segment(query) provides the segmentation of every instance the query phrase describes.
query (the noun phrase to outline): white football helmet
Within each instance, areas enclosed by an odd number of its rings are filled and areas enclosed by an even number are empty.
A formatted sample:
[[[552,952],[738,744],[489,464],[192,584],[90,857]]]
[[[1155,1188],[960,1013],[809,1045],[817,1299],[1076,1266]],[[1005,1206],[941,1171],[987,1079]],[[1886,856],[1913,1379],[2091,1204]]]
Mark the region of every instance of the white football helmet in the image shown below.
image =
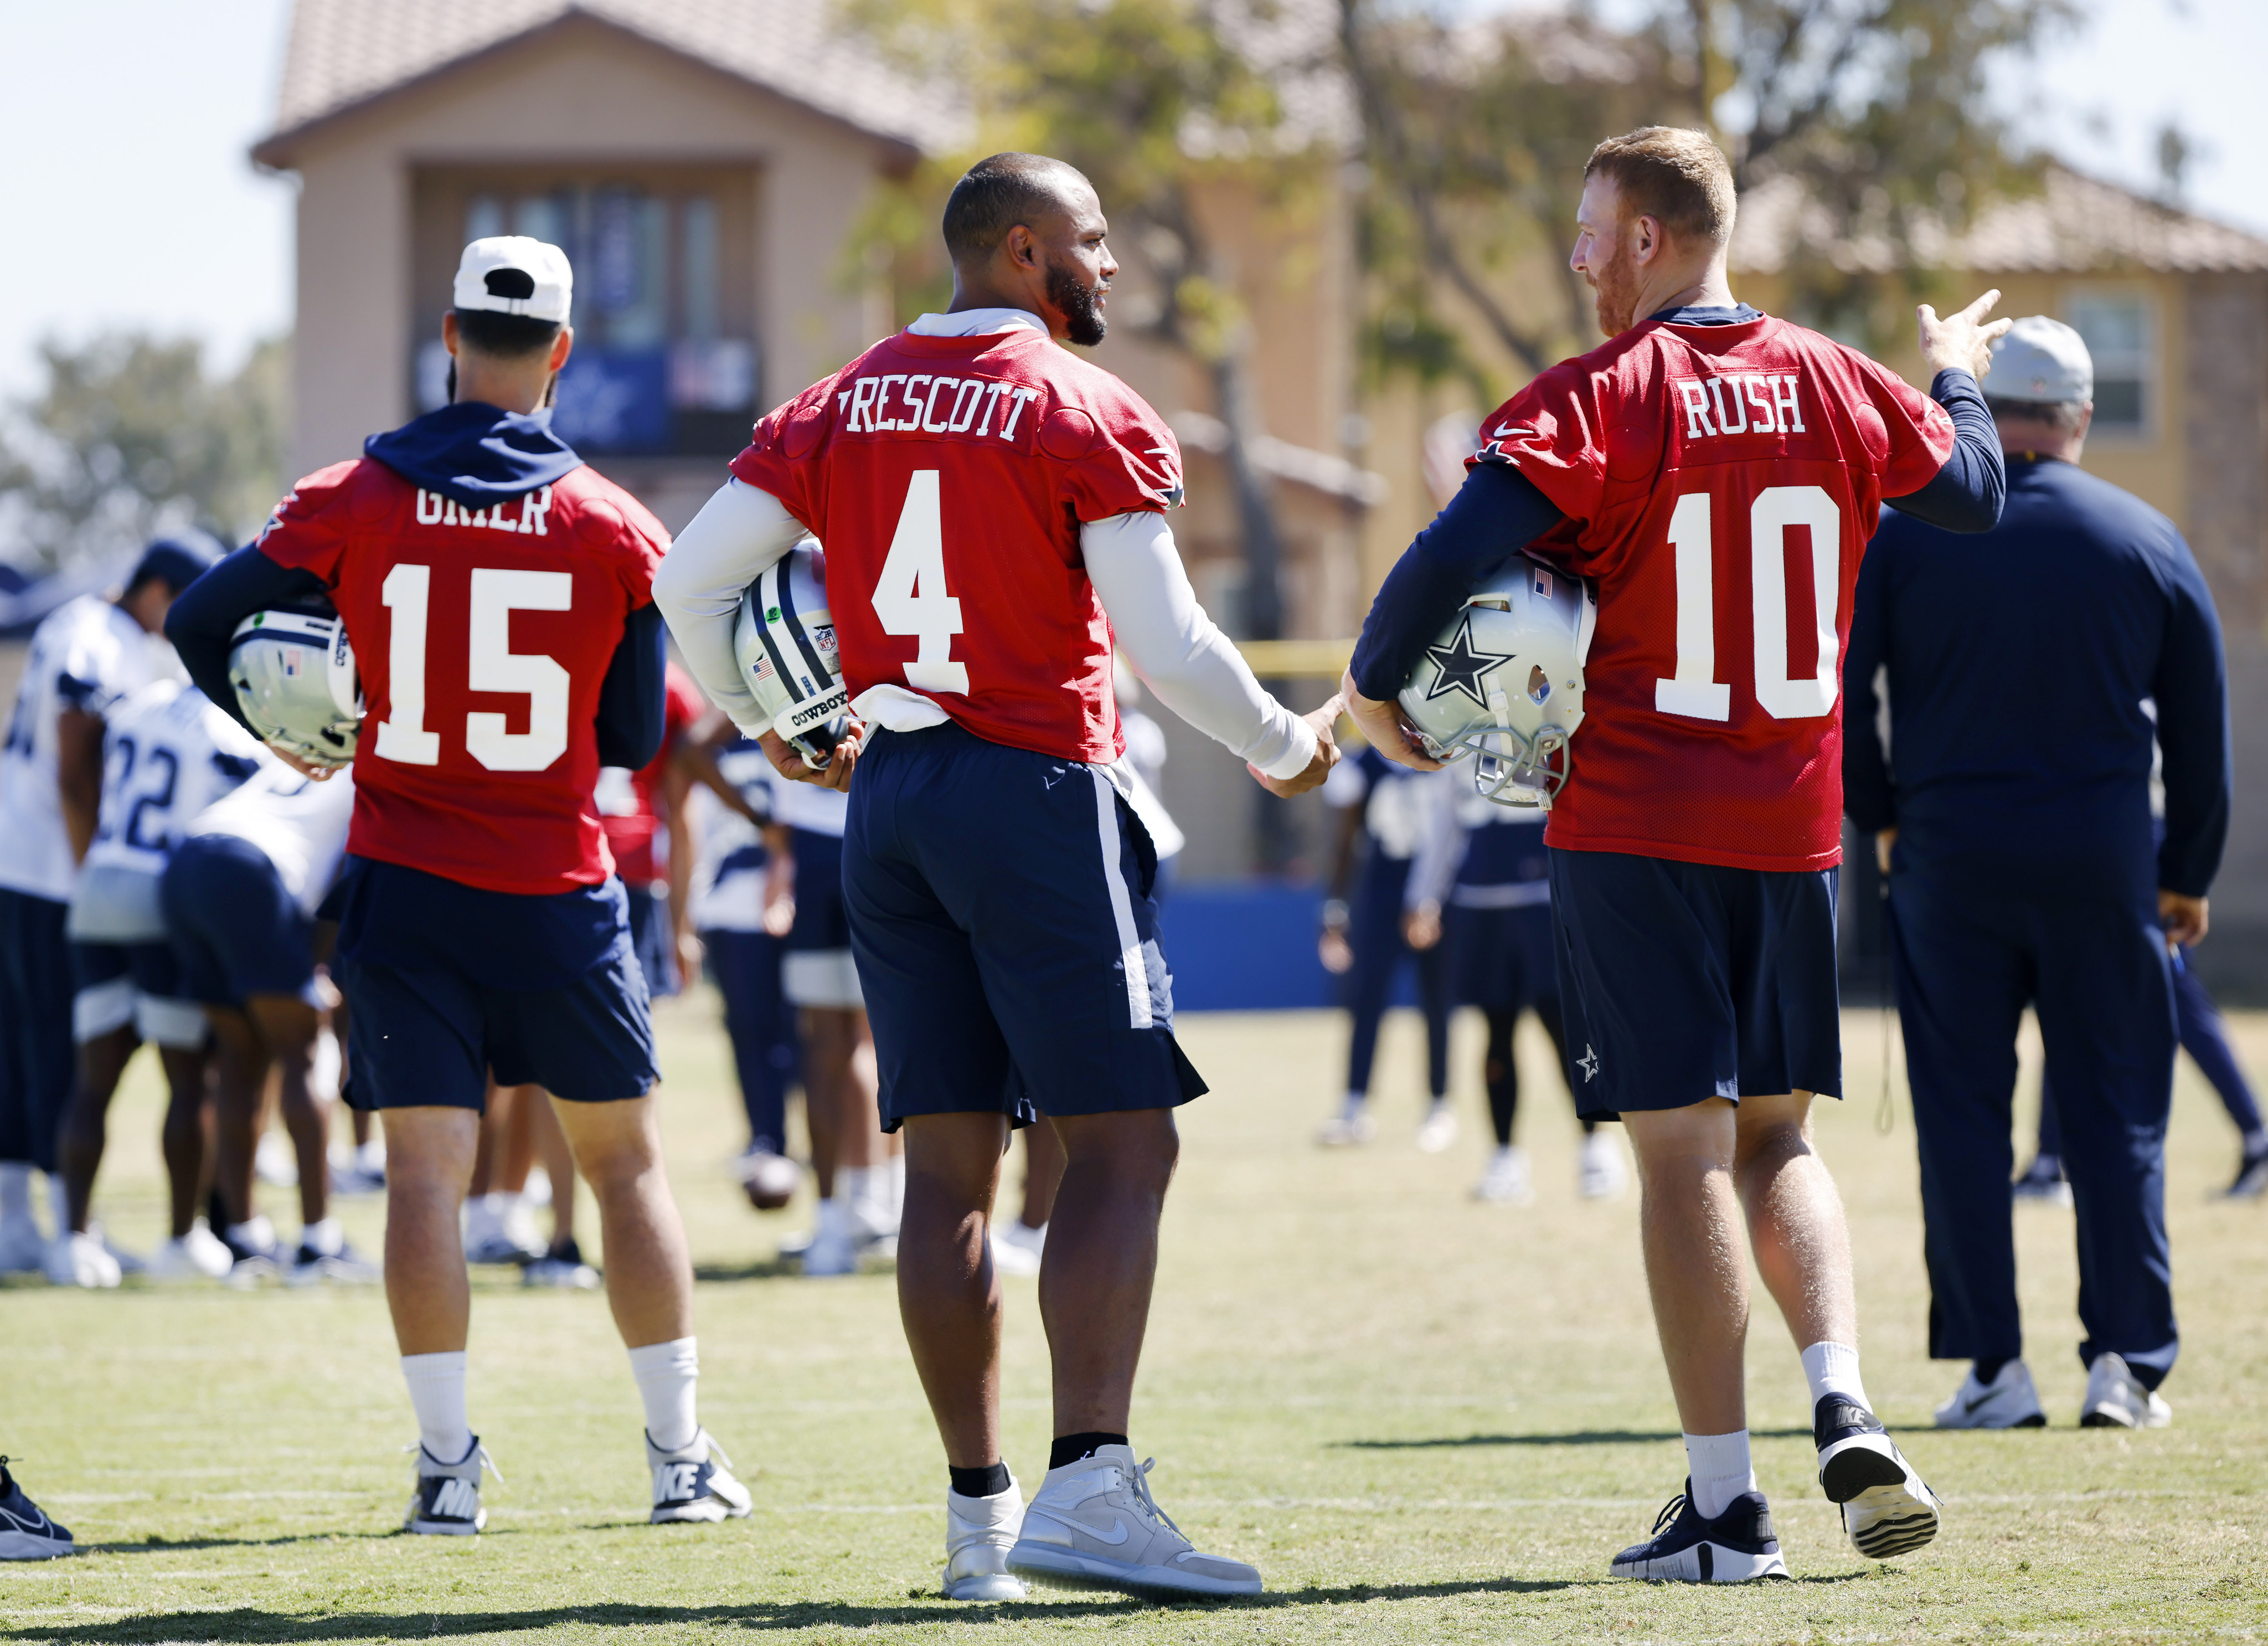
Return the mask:
[[[734,631],[734,654],[743,681],[778,735],[800,752],[812,768],[823,768],[848,728],[848,688],[840,679],[838,645],[827,600],[824,556],[814,540],[806,537],[743,592]]]
[[[1476,792],[1502,805],[1548,808],[1569,771],[1569,742],[1582,720],[1583,667],[1596,620],[1595,598],[1583,581],[1521,554],[1473,594],[1417,665],[1398,698],[1403,712],[1432,757],[1449,763],[1474,756]]]
[[[354,656],[344,624],[339,617],[299,611],[264,610],[245,618],[233,631],[228,675],[245,718],[263,739],[289,749],[311,764],[338,769],[352,763],[364,709]]]

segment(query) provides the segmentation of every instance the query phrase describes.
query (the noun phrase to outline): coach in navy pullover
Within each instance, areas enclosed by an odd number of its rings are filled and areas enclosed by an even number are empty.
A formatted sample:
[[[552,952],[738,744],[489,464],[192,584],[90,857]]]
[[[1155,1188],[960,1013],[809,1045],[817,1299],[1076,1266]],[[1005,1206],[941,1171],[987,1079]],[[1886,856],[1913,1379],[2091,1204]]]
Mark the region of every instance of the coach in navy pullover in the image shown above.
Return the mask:
[[[1887,512],[1862,563],[1844,670],[1845,809],[1859,828],[1890,845],[1889,928],[1921,1159],[1933,1356],[1975,1361],[1970,1378],[1937,1414],[1942,1427],[2005,1427],[2041,1410],[2021,1355],[2009,1190],[2015,1036],[2026,1007],[2037,1009],[2080,1224],[2081,1358],[2091,1369],[2083,1421],[2122,1424],[2161,1421],[2154,1393],[2178,1351],[2163,1213],[2162,1148],[2176,1040],[2166,937],[2200,935],[2230,812],[2231,759],[2221,638],[2211,596],[2188,546],[2164,515],[2075,466],[2089,416],[2092,370],[2076,332],[2037,316],[2009,334],[2010,396],[1990,401],[2007,454],[2006,506],[1990,535],[1962,537]],[[2153,840],[2153,745],[2162,756],[2164,837]],[[1888,686],[1889,747],[1878,726],[1878,677]]]

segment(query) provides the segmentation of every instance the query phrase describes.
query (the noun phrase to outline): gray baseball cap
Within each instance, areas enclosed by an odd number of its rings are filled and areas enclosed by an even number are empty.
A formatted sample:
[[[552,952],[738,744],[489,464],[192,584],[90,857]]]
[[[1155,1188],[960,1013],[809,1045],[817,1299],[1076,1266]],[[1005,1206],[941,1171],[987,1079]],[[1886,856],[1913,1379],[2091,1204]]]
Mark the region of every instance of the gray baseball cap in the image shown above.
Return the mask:
[[[2017,319],[2008,332],[1992,345],[1992,370],[1985,382],[1985,392],[1995,400],[2046,402],[2082,402],[2093,400],[2094,373],[2091,357],[2082,336],[2072,327],[2043,314]]]

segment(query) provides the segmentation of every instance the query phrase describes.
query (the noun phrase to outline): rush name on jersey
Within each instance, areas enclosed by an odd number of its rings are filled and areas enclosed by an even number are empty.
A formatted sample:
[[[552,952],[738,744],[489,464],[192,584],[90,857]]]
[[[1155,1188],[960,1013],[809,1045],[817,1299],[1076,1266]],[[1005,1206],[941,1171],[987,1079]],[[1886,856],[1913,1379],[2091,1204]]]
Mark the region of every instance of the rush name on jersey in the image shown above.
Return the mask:
[[[969,337],[897,334],[763,419],[732,469],[739,478],[777,497],[825,546],[829,602],[851,698],[883,684],[924,694],[978,737],[1064,759],[1110,763],[1124,751],[1110,683],[1114,641],[1083,563],[1079,526],[1120,514],[1178,506],[1182,495],[1181,454],[1163,420],[1120,380],[1030,328]]]
[[[310,571],[329,587],[354,647],[366,705],[354,765],[356,800],[347,850],[492,891],[548,895],[604,882],[612,867],[593,796],[599,769],[595,720],[601,685],[631,610],[644,605],[668,535],[637,501],[585,466],[513,503],[473,512],[423,490],[369,458],[332,466],[299,482],[257,540],[260,551],[281,565]]]
[[[1531,550],[1596,581],[1599,618],[1585,669],[1585,720],[1571,744],[1572,774],[1550,816],[1550,845],[1775,871],[1824,868],[1838,862],[1841,794],[1840,666],[1859,565],[1884,498],[1911,494],[1933,479],[1953,449],[1953,424],[1942,408],[1862,355],[1799,326],[1762,316],[1724,326],[1648,322],[1544,373],[1484,424],[1478,462],[1512,464],[1568,518]]]

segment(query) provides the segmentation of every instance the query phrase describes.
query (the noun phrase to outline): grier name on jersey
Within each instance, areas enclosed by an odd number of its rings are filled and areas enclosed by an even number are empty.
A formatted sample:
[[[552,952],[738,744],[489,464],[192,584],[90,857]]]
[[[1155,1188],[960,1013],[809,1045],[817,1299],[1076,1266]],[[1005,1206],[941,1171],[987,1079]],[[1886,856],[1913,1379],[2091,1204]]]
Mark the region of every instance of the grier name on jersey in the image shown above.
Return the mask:
[[[1685,439],[1748,433],[1807,433],[1801,409],[1798,373],[1745,373],[1671,380],[1685,414]]]
[[[845,432],[997,434],[998,438],[1012,441],[1024,406],[1041,396],[1041,389],[991,380],[943,375],[886,373],[859,379],[836,395]],[[993,428],[997,410],[999,426]]]

